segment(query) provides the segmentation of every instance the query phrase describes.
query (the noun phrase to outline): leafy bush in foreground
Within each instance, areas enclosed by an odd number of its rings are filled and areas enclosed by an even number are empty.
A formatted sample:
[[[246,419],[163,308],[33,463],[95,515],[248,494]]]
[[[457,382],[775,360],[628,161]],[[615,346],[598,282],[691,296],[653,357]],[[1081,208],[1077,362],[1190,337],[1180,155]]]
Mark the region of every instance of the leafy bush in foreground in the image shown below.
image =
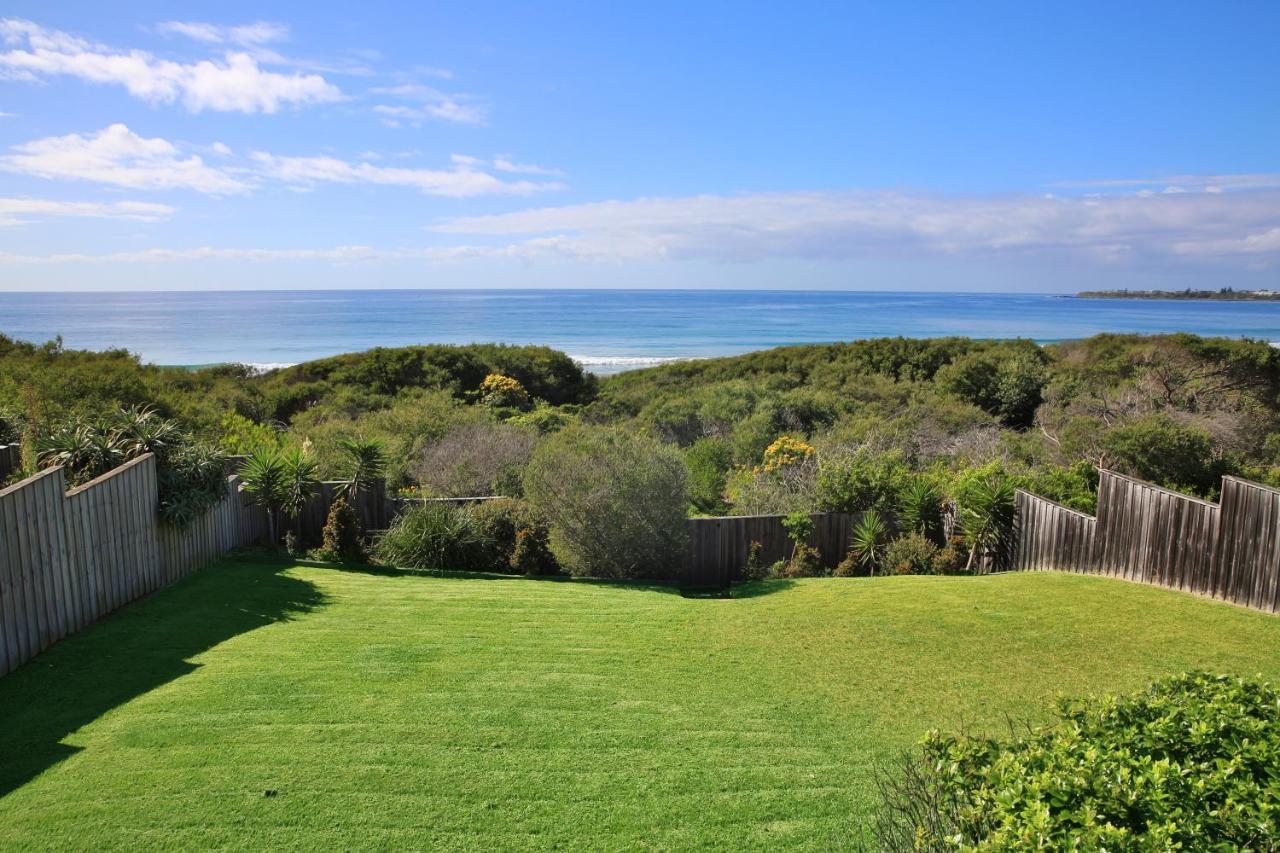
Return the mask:
[[[383,562],[393,566],[424,571],[483,571],[496,569],[491,562],[492,544],[478,520],[470,509],[441,502],[431,502],[413,508],[402,514],[379,539],[376,548],[376,556]]]
[[[879,780],[884,801],[875,829],[878,850],[1061,849],[1085,850],[1276,849],[1280,844],[1280,692],[1268,684],[1195,672],[1165,679],[1137,695],[1061,702],[1056,724],[1007,741],[929,733],[917,753],[909,755],[901,774]]]

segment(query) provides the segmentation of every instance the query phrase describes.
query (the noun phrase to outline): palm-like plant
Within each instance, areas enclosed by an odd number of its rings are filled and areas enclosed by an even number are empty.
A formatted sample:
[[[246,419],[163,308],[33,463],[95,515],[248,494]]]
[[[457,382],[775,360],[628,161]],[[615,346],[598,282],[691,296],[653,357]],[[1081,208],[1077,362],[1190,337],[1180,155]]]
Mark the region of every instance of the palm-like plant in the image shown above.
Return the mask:
[[[292,518],[297,518],[318,487],[317,464],[300,449],[295,448],[281,453],[286,475],[286,485],[285,492],[281,505],[284,512]]]
[[[317,487],[316,464],[298,449],[283,451],[274,448],[264,447],[255,450],[247,456],[240,470],[240,478],[255,503],[267,511],[268,535],[273,546],[277,541],[277,517],[281,512],[296,518]]]
[[[898,518],[901,529],[907,532],[917,532],[938,544],[942,539],[943,525],[942,506],[943,496],[935,484],[921,476],[909,481],[899,495],[898,506]]]
[[[175,422],[160,417],[152,406],[123,408],[117,415],[115,431],[120,445],[130,458],[147,453],[154,453],[159,457],[164,457],[181,439],[181,435]]]
[[[961,531],[970,548],[966,571],[972,571],[979,556],[989,558],[997,567],[1007,564],[1013,544],[1015,520],[1014,486],[1004,476],[994,475],[978,481],[964,496],[959,509]]]
[[[867,510],[860,518],[851,535],[851,548],[858,563],[867,569],[869,574],[873,576],[876,568],[883,558],[884,552],[890,541],[891,530],[884,518],[876,510]]]
[[[84,482],[106,473],[127,459],[127,454],[117,432],[101,426],[78,420],[63,425],[42,438],[37,445],[37,460],[40,467],[63,466],[73,482]]]
[[[337,489],[337,496],[344,498],[351,502],[361,493],[367,491],[375,481],[383,477],[386,469],[386,454],[382,444],[378,441],[361,437],[348,437],[337,439],[337,445],[347,458],[351,474]]]

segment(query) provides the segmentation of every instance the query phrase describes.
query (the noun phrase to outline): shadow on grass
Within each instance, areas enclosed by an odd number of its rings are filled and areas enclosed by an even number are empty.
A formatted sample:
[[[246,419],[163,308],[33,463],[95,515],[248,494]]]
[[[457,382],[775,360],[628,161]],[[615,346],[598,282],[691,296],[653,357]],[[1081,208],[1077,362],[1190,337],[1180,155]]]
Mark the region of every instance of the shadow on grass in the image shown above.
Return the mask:
[[[564,575],[518,575],[489,572],[461,571],[427,571],[397,568],[367,563],[329,563],[310,560],[295,560],[294,564],[383,577],[408,578],[445,578],[496,581],[530,581],[582,585],[598,585],[613,588],[676,595],[693,599],[733,599],[757,597],[785,590],[795,584],[792,580],[778,579],[738,584],[728,590],[717,588],[682,587],[679,583],[653,580],[605,578],[577,578]]]
[[[239,634],[276,622],[288,620],[323,605],[323,596],[312,584],[280,574],[280,566],[228,560],[129,606],[63,641],[0,680],[0,798],[81,749],[61,742],[68,736],[114,708],[199,668],[188,659]]]

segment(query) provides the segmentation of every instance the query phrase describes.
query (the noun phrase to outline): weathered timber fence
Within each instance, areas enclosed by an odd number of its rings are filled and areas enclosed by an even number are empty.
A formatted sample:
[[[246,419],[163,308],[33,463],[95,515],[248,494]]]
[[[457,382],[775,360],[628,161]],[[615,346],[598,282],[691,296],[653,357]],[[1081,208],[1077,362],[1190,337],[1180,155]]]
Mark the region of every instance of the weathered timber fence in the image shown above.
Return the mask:
[[[21,467],[21,449],[19,445],[14,444],[10,445],[0,444],[0,481],[2,481],[15,471]]]
[[[1020,490],[1017,494],[1018,539],[1013,568],[1020,570],[1061,570],[1118,577],[1206,595],[1271,612],[1280,611],[1280,491],[1230,477],[1224,478],[1220,505],[1175,492],[1103,469],[1100,473],[1097,517],[1089,516]]]
[[[704,517],[688,519],[688,551],[681,577],[681,585],[693,587],[725,587],[741,578],[741,571],[746,566],[752,541],[761,543],[760,559],[766,566],[790,556],[792,544],[782,523],[783,515]],[[831,569],[847,554],[852,530],[860,515],[843,513],[820,513],[812,515],[814,530],[808,544],[818,549],[824,564]]]
[[[337,497],[343,481],[326,481],[319,484],[317,490],[308,501],[295,521],[285,520],[284,524],[291,526],[306,546],[316,546],[320,544],[323,529],[330,510]],[[377,479],[370,486],[348,501],[355,510],[363,531],[383,530],[388,527],[398,513],[393,502],[387,499],[385,482]]]
[[[148,453],[68,493],[61,467],[49,469],[0,491],[0,676],[10,671],[55,642],[121,606],[184,577],[230,549],[259,540],[266,529],[262,511],[247,504],[233,476],[227,494],[216,506],[181,530],[161,524],[157,511],[157,484],[155,458]]]

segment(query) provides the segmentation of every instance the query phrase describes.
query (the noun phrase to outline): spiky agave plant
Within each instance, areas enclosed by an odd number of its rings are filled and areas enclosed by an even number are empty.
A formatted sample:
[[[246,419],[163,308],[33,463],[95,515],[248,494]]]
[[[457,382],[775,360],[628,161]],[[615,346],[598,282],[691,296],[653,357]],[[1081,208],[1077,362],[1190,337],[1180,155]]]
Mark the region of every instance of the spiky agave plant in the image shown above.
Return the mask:
[[[350,472],[349,477],[338,487],[337,495],[351,502],[361,493],[367,491],[376,480],[384,476],[387,464],[385,449],[379,441],[360,437],[345,437],[337,440],[337,445],[346,457]]]
[[[116,430],[102,425],[80,420],[65,423],[42,438],[37,445],[37,460],[40,467],[63,466],[72,482],[85,482],[106,473],[127,459],[127,454]]]
[[[987,558],[998,567],[1006,566],[1012,550],[1015,526],[1015,489],[1008,479],[998,474],[993,474],[974,483],[964,496],[959,507],[960,529],[971,549],[965,570],[973,571],[979,557]]]
[[[851,537],[851,550],[854,554],[858,563],[867,569],[869,574],[874,576],[876,567],[880,564],[891,537],[890,526],[880,513],[874,510],[868,510],[863,514],[854,528]]]
[[[919,533],[937,544],[941,543],[943,534],[942,493],[934,483],[922,477],[918,477],[908,482],[899,494],[898,503],[898,520],[902,531]]]
[[[121,409],[115,417],[115,431],[120,445],[129,458],[148,453],[155,453],[157,457],[163,458],[182,441],[182,436],[175,422],[161,417],[152,406],[134,406]]]

